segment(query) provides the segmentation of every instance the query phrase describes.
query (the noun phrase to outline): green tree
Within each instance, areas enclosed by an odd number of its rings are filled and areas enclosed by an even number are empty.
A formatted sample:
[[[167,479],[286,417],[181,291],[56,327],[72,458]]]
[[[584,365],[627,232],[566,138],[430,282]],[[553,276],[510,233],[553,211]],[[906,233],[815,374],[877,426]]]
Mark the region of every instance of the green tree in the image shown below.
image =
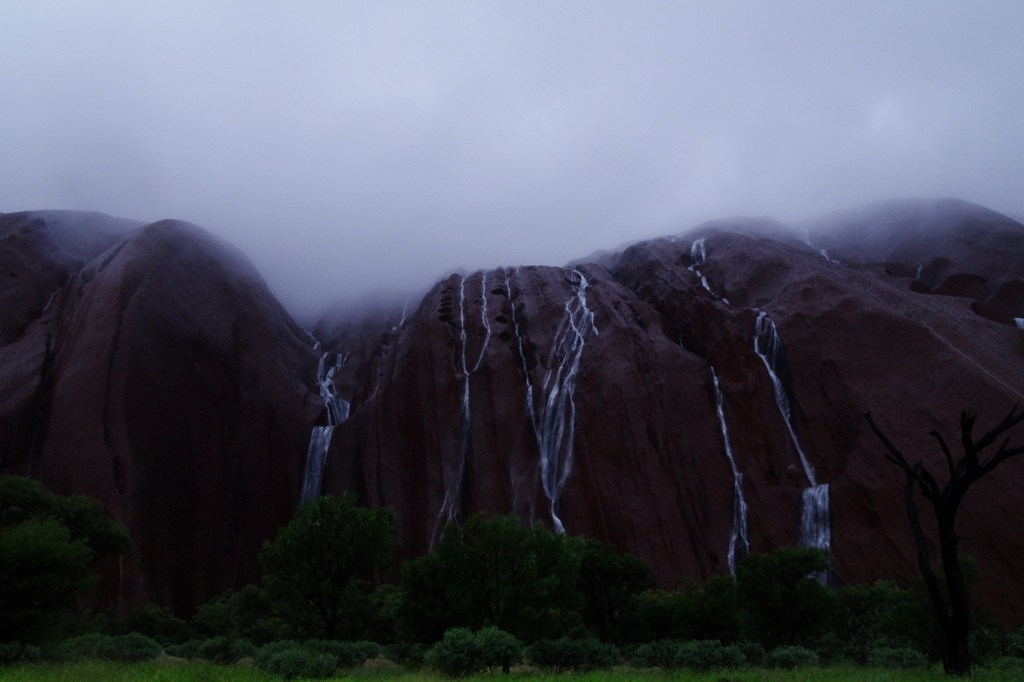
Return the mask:
[[[393,511],[387,508],[369,509],[358,506],[351,492],[338,496],[318,497],[299,509],[289,524],[282,528],[274,539],[265,543],[259,557],[263,572],[263,586],[275,614],[287,622],[300,637],[343,638],[358,638],[373,609],[370,600],[373,581],[390,561],[395,547],[395,521]]]
[[[93,571],[105,555],[125,553],[130,546],[130,538],[124,527],[106,518],[98,501],[82,496],[62,497],[49,492],[36,480],[17,476],[0,476],[0,641],[33,638],[59,612],[73,606],[78,599],[88,594],[96,586]]]
[[[497,627],[525,641],[532,641],[560,628],[574,595],[574,584],[580,560],[571,540],[539,526],[527,529],[516,516],[497,516],[489,519],[478,513],[466,521],[463,526],[449,525],[431,554],[405,563],[402,572],[403,605],[401,610],[408,637],[423,642],[437,641],[447,629],[461,626],[476,630],[488,626]]]
[[[649,566],[639,557],[619,552],[613,545],[593,540],[578,541],[579,565],[575,585],[578,599],[575,611],[582,617],[584,624],[602,639],[620,641],[620,622],[639,596],[651,583]]]
[[[747,633],[770,650],[776,646],[799,644],[818,634],[829,623],[835,600],[834,593],[816,579],[816,575],[828,569],[827,551],[816,548],[779,548],[772,553],[747,556],[737,567],[736,579],[739,604]]]

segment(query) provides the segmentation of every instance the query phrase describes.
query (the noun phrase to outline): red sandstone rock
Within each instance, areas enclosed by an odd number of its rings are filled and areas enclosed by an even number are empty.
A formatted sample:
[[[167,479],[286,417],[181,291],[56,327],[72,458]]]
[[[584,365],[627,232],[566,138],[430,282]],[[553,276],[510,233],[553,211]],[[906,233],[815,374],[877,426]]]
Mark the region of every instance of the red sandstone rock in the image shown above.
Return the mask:
[[[298,459],[319,406],[310,389],[316,357],[306,337],[271,296],[261,278],[241,254],[189,224],[165,221],[137,229],[87,261],[61,291],[56,309],[33,321],[19,342],[5,346],[4,376],[35,364],[45,379],[34,386],[41,410],[37,424],[20,414],[10,415],[15,431],[38,432],[30,449],[7,449],[0,456],[8,472],[29,472],[60,493],[84,493],[100,498],[108,513],[128,527],[135,545],[104,584],[106,593],[130,604],[157,602],[185,613],[225,588],[257,579],[256,554],[263,540],[291,516],[302,473]],[[32,229],[46,231],[46,220]]]
[[[756,320],[762,312],[773,320],[786,349],[782,379],[792,403],[791,423],[818,482],[830,485],[832,544],[838,583],[910,578],[917,573],[902,500],[901,474],[887,462],[861,414],[868,410],[904,452],[941,470],[941,457],[927,432],[937,428],[954,441],[960,410],[977,409],[982,429],[1001,418],[1024,394],[1024,334],[1012,321],[1024,314],[1024,226],[965,202],[889,202],[803,226],[807,234],[764,219],[716,221],[680,238],[650,240],[571,268],[527,267],[450,276],[406,308],[390,304],[334,312],[314,331],[328,351],[350,354],[333,381],[338,395],[351,403],[351,417],[335,429],[322,487],[327,492],[354,489],[366,503],[396,508],[403,557],[427,552],[443,525],[477,511],[515,512],[527,520],[610,541],[649,560],[661,585],[725,572],[734,510],[733,479],[717,418],[712,369],[719,379],[730,440],[746,501],[752,552],[800,542],[801,497],[810,482],[776,402],[772,381],[754,346]],[[3,291],[10,311],[0,325],[0,461],[8,472],[29,469],[58,491],[93,493],[133,531],[137,544],[116,582],[127,604],[154,599],[184,611],[221,589],[253,579],[258,544],[286,520],[296,502],[311,427],[325,419],[313,379],[318,357],[242,256],[195,228],[165,221],[58,258],[43,236],[32,236],[35,251],[0,242],[0,265],[17,264],[19,288]],[[962,549],[979,560],[982,599],[1012,625],[1024,622],[1023,536],[1019,528],[1024,462],[1012,461],[977,486],[961,512]],[[579,359],[571,399],[561,403],[564,430],[573,412],[573,448],[538,427],[553,386]],[[546,484],[540,445],[554,442],[560,458]],[[2,216],[0,226],[20,240],[27,218]],[[707,258],[695,265],[690,246],[702,236]],[[73,275],[43,315],[51,286]],[[47,220],[29,230],[46,235]]]

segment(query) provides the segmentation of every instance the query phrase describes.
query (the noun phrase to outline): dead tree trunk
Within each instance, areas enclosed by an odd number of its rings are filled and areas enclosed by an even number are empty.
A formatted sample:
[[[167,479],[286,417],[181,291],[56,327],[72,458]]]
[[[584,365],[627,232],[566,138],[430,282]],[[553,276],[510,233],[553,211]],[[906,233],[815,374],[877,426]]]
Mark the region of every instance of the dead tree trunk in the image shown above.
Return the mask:
[[[1008,458],[1024,453],[1024,446],[1010,446],[1009,439],[1003,439],[996,452],[985,461],[981,461],[980,453],[1003,437],[1004,433],[1024,420],[1024,413],[1017,413],[1017,405],[999,424],[976,440],[973,436],[976,415],[968,411],[961,413],[960,423],[962,456],[956,460],[944,438],[935,430],[930,433],[942,450],[950,476],[942,487],[929,470],[920,462],[910,464],[906,457],[876,425],[869,412],[864,415],[873,431],[887,449],[886,459],[902,469],[906,475],[904,491],[908,517],[916,546],[918,564],[934,607],[941,634],[944,670],[948,675],[967,676],[971,671],[969,649],[970,613],[967,590],[960,563],[958,541],[955,525],[957,511],[969,487]],[[945,582],[944,590],[932,566],[928,541],[923,529],[914,494],[916,488],[930,504],[937,522],[939,548]]]

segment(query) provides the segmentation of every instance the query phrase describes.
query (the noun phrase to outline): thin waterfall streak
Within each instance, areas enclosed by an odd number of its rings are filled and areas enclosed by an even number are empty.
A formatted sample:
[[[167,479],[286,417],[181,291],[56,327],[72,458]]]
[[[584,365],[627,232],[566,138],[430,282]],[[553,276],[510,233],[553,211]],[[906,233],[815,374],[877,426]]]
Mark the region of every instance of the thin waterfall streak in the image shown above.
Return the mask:
[[[484,339],[478,357],[474,366],[470,373],[475,373],[480,367],[485,357],[487,347],[492,333],[488,317],[487,286],[486,272],[481,272],[481,295],[482,307],[481,318],[485,331]]]
[[[704,274],[698,270],[698,266],[706,262],[706,250],[704,238],[699,238],[692,243],[691,250],[691,265],[687,268],[699,277],[702,285],[708,292],[717,297],[712,290]]]
[[[485,331],[484,339],[477,358],[471,368],[468,359],[468,333],[466,327],[465,277],[460,278],[459,295],[459,354],[457,371],[461,374],[463,383],[460,416],[461,425],[457,456],[458,462],[456,467],[446,469],[444,477],[444,497],[438,515],[433,536],[436,537],[442,523],[449,523],[457,519],[459,502],[461,498],[470,446],[472,415],[470,381],[472,375],[478,371],[484,360],[491,333],[488,312],[486,282],[486,272],[481,272],[481,318]]]
[[[742,481],[742,475],[738,470],[732,450],[724,413],[724,401],[716,371],[713,367],[711,369],[716,399],[716,411],[718,417],[726,455],[730,465],[734,480],[733,526],[731,531],[728,552],[728,563],[730,574],[735,575],[736,563],[749,554],[749,544],[747,518],[747,505],[743,496]]]
[[[784,421],[792,442],[797,451],[806,476],[812,487],[817,485],[815,472],[801,446],[793,425],[792,409],[782,381],[778,375],[776,367],[782,351],[782,345],[775,324],[762,310],[758,315],[755,326],[754,350],[765,365],[772,383],[777,407]]]
[[[527,415],[536,439],[541,440],[534,412],[534,390],[526,360],[522,337],[512,295],[508,269],[505,273],[506,292],[511,310],[511,319],[517,343],[517,347],[526,386],[526,395]],[[514,271],[518,274],[518,268]]]
[[[548,368],[540,388],[548,394],[543,401],[540,414],[536,414],[531,391],[528,391],[528,410],[535,428],[540,458],[541,485],[550,502],[552,520],[556,533],[565,533],[564,525],[557,512],[558,498],[572,469],[575,426],[575,385],[587,336],[591,332],[597,335],[593,313],[587,306],[585,292],[589,285],[584,275],[576,269],[569,270],[576,294],[568,299],[564,307],[565,312],[556,330],[549,355]]]

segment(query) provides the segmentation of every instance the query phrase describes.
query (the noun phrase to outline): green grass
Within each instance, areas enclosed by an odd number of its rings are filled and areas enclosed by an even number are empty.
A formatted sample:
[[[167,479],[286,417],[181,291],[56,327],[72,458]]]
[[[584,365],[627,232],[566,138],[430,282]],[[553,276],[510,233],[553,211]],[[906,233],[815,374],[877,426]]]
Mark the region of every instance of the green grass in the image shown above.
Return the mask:
[[[549,682],[571,680],[575,682],[627,682],[633,680],[647,680],[653,682],[937,682],[950,679],[943,676],[940,665],[923,670],[891,670],[834,666],[819,668],[808,668],[791,671],[763,670],[720,671],[706,674],[680,672],[668,674],[655,670],[638,670],[626,668],[578,675],[551,675],[535,672],[515,672],[507,677],[499,674],[478,676],[461,679],[518,682]],[[198,662],[191,663],[160,661],[131,664],[92,661],[66,664],[38,664],[0,668],[0,682],[133,682],[137,680],[163,682],[277,682],[281,678],[244,665],[224,666]],[[436,674],[411,672],[397,667],[365,667],[349,671],[335,678],[339,680],[388,680],[396,682],[437,682],[450,679]],[[971,682],[1009,682],[1022,679],[1022,668],[977,668]]]

